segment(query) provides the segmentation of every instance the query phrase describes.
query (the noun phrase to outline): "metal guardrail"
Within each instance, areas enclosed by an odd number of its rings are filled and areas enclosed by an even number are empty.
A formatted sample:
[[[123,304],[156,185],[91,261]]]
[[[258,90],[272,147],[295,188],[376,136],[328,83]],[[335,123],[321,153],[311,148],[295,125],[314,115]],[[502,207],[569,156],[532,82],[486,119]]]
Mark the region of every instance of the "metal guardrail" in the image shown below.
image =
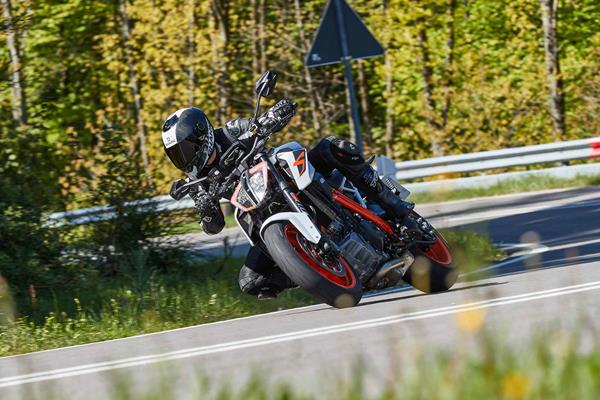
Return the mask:
[[[52,213],[47,219],[48,224],[54,226],[59,226],[65,224],[76,225],[109,220],[115,218],[117,214],[115,206],[96,206],[88,208],[69,211]],[[127,207],[136,207],[138,212],[166,212],[181,209],[188,209],[194,207],[194,201],[188,198],[180,201],[175,201],[169,195],[164,195],[151,198],[128,202],[124,204]]]
[[[483,171],[502,168],[579,160],[600,157],[600,138],[593,138],[570,141],[497,150],[441,157],[396,163],[394,174],[397,179],[402,181],[438,175]],[[389,162],[378,162],[381,166],[380,171],[385,175],[392,174]]]
[[[600,157],[600,138],[594,138],[522,147],[449,156],[397,163],[386,157],[377,157],[377,168],[381,175],[393,175],[400,181],[445,174],[474,172],[502,168],[586,159]],[[65,224],[78,225],[93,222],[109,220],[116,216],[115,208],[111,206],[99,206],[89,208],[51,214],[46,221],[51,225],[61,225]],[[444,183],[447,187],[456,187],[482,185],[486,180],[489,184],[498,183],[501,174],[507,178],[524,173],[509,173],[451,180],[411,184],[405,185],[410,191],[418,191],[434,189]],[[125,206],[136,206],[141,212],[145,210],[160,212],[191,208],[195,205],[191,199],[176,201],[165,195],[126,203]],[[553,175],[561,176],[561,171],[569,169],[572,175],[579,171],[583,174],[589,174],[598,169],[575,166],[567,169],[556,168],[535,171],[536,175],[547,171]],[[458,185],[447,184],[455,181]]]

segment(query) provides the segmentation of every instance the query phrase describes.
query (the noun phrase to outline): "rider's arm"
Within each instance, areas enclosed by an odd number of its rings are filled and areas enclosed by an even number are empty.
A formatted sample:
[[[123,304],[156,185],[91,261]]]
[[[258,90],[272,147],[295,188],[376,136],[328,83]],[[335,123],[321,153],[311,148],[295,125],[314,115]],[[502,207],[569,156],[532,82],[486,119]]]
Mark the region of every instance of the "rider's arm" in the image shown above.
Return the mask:
[[[239,118],[228,121],[223,128],[224,133],[232,139],[237,139],[242,141],[246,138],[244,136],[250,127],[251,119],[245,118]]]
[[[264,134],[271,134],[279,131],[284,128],[295,114],[296,104],[286,99],[282,99],[263,114],[258,117],[257,122],[260,131]],[[226,123],[223,129],[226,134],[243,142],[250,136],[246,134],[250,127],[251,119],[245,118],[237,118]]]
[[[286,99],[282,99],[273,106],[258,118],[257,124],[259,125],[259,134],[266,136],[278,132],[284,128],[295,114],[296,104]]]

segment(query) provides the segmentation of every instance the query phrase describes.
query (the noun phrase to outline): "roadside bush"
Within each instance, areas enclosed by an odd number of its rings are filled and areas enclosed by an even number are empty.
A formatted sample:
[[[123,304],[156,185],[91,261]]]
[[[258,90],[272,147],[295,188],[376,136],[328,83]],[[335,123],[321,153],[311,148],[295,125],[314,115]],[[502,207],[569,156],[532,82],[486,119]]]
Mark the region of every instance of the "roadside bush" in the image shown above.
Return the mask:
[[[99,142],[105,156],[105,170],[93,179],[96,184],[90,185],[89,204],[105,204],[113,207],[115,218],[76,227],[65,226],[58,228],[44,224],[44,207],[39,205],[25,185],[16,185],[6,179],[0,180],[0,273],[8,283],[16,308],[15,315],[32,317],[34,321],[43,322],[50,313],[73,315],[77,312],[72,299],[79,298],[83,308],[98,309],[102,307],[101,298],[96,292],[101,285],[101,280],[118,277],[119,284],[130,289],[134,295],[142,298],[158,274],[171,273],[188,265],[189,255],[182,252],[172,240],[168,246],[156,238],[167,234],[180,222],[177,216],[156,213],[152,205],[144,205],[143,210],[129,203],[138,199],[152,197],[154,190],[146,180],[127,144],[116,131],[106,131]]]

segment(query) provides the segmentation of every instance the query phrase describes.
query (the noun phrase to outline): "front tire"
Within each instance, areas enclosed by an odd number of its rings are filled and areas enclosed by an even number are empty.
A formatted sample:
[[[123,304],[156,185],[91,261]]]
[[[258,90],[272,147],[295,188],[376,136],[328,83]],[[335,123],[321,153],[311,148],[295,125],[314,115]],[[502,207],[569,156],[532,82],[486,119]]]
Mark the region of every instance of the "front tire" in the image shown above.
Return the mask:
[[[276,263],[288,276],[294,282],[317,298],[334,307],[339,308],[353,307],[359,302],[362,296],[362,284],[352,269],[341,256],[335,260],[325,260],[315,252],[317,246],[305,239],[291,223],[283,222],[270,224],[264,231],[264,242],[271,256]]]
[[[449,247],[442,234],[432,227],[434,233],[438,240],[435,244],[427,246],[414,246],[411,251],[415,257],[415,261],[406,272],[402,279],[417,289],[427,293],[432,293],[446,291],[450,289],[456,282],[458,277],[458,272]],[[418,214],[413,213],[414,218],[419,218]]]

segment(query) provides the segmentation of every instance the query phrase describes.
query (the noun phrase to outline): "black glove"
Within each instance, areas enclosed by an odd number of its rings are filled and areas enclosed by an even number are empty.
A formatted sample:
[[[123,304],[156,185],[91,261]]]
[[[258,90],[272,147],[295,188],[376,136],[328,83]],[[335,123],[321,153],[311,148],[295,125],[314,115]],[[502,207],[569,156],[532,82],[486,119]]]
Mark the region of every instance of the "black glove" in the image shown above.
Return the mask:
[[[211,197],[206,194],[199,194],[194,197],[195,206],[199,214],[201,219],[202,219],[212,211],[216,206],[214,201]]]
[[[200,220],[199,222],[202,226],[204,231],[209,234],[215,234],[220,232],[224,227],[225,223],[223,214],[220,209],[218,203],[214,201],[211,197],[206,194],[199,194],[194,199],[196,208],[200,216]]]
[[[265,136],[279,131],[284,128],[295,114],[297,104],[283,98],[258,119],[260,125],[259,134]]]

